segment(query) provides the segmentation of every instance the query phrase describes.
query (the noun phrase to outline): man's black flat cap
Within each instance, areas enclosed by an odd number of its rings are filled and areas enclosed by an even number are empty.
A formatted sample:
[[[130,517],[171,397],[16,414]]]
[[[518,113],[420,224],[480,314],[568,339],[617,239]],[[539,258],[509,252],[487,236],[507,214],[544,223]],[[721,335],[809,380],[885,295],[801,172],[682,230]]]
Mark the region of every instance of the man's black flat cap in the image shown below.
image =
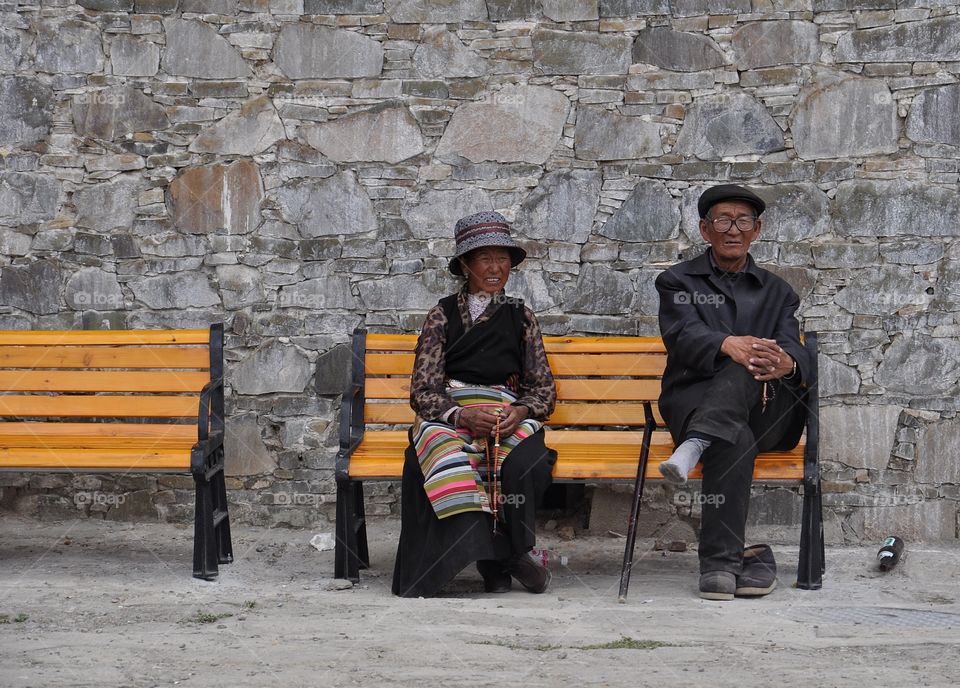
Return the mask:
[[[763,199],[747,188],[731,184],[725,184],[712,187],[704,192],[700,197],[698,203],[698,211],[701,219],[706,217],[711,207],[719,202],[733,200],[745,201],[755,208],[757,216],[762,214],[766,205]]]

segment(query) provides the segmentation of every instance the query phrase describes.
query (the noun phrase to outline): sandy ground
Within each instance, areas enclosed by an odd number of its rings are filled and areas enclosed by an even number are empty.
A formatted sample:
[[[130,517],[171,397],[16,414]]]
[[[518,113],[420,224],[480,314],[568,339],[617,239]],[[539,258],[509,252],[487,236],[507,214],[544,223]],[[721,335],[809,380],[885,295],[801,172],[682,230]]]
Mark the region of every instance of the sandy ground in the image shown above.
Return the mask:
[[[40,523],[4,513],[0,521],[0,686],[379,686],[402,685],[537,686],[583,685],[638,686],[951,686],[960,685],[960,547],[915,545],[899,568],[885,575],[873,569],[874,548],[830,548],[823,590],[795,590],[796,546],[775,546],[780,566],[780,587],[766,599],[707,602],[696,597],[696,554],[650,551],[651,541],[638,542],[638,560],[627,604],[616,602],[623,539],[595,537],[545,541],[569,556],[568,566],[557,569],[550,591],[539,596],[520,591],[487,596],[475,571],[463,572],[443,598],[406,600],[393,597],[389,589],[398,524],[392,520],[371,522],[371,567],[357,587],[333,589],[333,553],[310,548],[308,531],[240,527],[234,529],[235,564],[223,567],[218,583],[206,583],[190,577],[192,530],[161,524],[124,524],[86,521]]]

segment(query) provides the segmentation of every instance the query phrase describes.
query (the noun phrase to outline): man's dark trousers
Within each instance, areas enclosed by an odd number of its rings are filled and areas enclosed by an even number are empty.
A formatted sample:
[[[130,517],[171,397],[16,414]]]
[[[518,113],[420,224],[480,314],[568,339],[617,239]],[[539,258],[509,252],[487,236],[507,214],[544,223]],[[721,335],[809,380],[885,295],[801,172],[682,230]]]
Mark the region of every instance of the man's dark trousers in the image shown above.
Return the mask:
[[[759,452],[792,450],[799,440],[806,417],[803,390],[789,381],[777,380],[767,383],[773,395],[764,408],[762,403],[763,383],[756,381],[744,367],[730,359],[724,359],[701,402],[689,417],[685,428],[673,435],[677,444],[691,435],[715,439],[702,457],[702,518],[699,551],[701,573],[720,570],[740,574],[746,522],[755,459]]]

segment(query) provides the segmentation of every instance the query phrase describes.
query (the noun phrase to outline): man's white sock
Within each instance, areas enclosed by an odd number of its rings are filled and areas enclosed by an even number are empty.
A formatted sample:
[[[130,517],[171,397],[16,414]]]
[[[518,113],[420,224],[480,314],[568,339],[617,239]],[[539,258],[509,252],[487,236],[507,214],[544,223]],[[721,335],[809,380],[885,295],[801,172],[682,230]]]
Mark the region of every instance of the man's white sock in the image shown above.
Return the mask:
[[[659,465],[660,474],[670,482],[677,484],[683,484],[687,482],[688,476],[700,459],[702,455],[711,444],[711,440],[699,438],[688,438],[677,447],[669,459]]]

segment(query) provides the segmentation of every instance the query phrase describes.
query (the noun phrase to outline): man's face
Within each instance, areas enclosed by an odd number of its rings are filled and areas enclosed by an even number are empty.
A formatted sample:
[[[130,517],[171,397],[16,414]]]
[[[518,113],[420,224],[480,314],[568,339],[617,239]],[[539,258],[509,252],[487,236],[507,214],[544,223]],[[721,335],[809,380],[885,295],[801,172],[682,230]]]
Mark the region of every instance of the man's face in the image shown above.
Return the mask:
[[[739,228],[737,223],[748,224],[756,217],[756,210],[751,204],[742,201],[732,200],[720,202],[712,206],[705,219],[700,220],[700,234],[712,247],[715,256],[722,261],[737,262],[745,259],[751,244],[759,235],[761,228],[760,218],[755,219],[755,226],[746,232]],[[731,220],[729,230],[725,232],[718,232],[716,227],[724,225]]]

